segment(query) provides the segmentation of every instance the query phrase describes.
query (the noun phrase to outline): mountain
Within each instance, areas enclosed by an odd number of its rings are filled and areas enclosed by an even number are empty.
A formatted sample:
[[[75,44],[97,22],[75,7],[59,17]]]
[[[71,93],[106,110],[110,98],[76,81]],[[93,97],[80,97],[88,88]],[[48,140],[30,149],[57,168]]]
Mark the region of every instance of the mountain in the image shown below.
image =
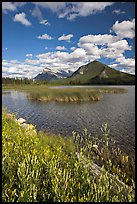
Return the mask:
[[[62,70],[56,71],[50,70],[52,69],[45,68],[42,73],[39,74],[33,79],[38,80],[44,80],[61,84],[83,85],[134,85],[135,83],[135,75],[130,74],[119,71],[112,68],[100,62],[95,60],[95,61],[89,63],[78,68],[74,73],[71,71],[66,71]]]
[[[33,78],[36,80],[43,80],[52,81],[57,80],[62,78],[66,78],[70,76],[71,74],[72,76],[72,71],[68,70],[70,71],[67,72],[63,70],[57,71],[57,72],[49,70],[51,69],[46,68],[47,69],[43,69],[42,73],[40,73],[35,77]]]
[[[130,74],[119,71],[112,68],[102,63],[95,60],[95,61],[89,63],[78,68],[71,76],[67,78],[67,83],[72,84],[85,84],[90,85],[94,84],[99,85],[131,85],[135,84],[135,75]]]

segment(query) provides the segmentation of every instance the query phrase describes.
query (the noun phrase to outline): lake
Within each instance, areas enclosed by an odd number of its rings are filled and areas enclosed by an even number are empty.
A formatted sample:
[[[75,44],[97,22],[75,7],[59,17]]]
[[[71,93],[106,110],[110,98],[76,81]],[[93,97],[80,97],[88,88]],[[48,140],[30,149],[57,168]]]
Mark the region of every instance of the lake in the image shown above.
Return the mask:
[[[18,117],[22,117],[26,119],[28,123],[32,123],[36,126],[38,130],[42,130],[49,133],[60,134],[64,136],[68,136],[71,135],[72,131],[81,132],[85,128],[87,128],[88,132],[96,135],[101,135],[101,127],[103,123],[107,122],[110,129],[110,136],[116,140],[117,145],[123,149],[127,153],[131,153],[134,157],[135,149],[135,86],[119,86],[128,90],[128,93],[117,94],[113,94],[107,93],[103,94],[103,99],[99,101],[89,102],[73,103],[45,102],[32,101],[27,98],[27,94],[25,92],[15,91],[3,91],[8,93],[6,94],[2,94],[2,106],[6,106],[9,111],[16,112]],[[83,89],[84,92],[84,86]]]

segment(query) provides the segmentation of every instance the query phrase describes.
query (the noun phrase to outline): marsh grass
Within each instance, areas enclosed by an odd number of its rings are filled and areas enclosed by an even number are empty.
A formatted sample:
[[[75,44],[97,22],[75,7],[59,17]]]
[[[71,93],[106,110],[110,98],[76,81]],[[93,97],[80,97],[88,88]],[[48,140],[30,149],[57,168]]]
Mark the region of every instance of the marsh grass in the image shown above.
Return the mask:
[[[34,92],[34,91],[29,92],[29,97],[32,99],[43,101],[48,101],[65,102],[76,102],[89,101],[100,100],[100,99],[102,96],[102,94],[95,90],[91,89],[85,89],[85,90],[77,88],[58,89],[52,89],[46,88],[48,89],[43,89],[39,91],[39,90]]]
[[[14,115],[8,114],[6,110],[3,110],[2,117],[2,194],[2,201],[5,202],[78,202],[86,202],[90,201],[95,202],[129,202],[134,201],[134,182],[133,175],[130,176],[124,166],[130,166],[130,160],[120,152],[117,156],[113,150],[115,163],[112,165],[113,158],[109,154],[109,158],[105,155],[109,150],[109,133],[107,125],[102,126],[102,133],[103,149],[99,148],[98,140],[93,137],[92,139],[86,129],[81,134],[73,133],[73,137],[66,138],[60,137],[62,136],[48,135],[48,136],[41,131],[37,134],[18,125]],[[92,174],[89,170],[89,168],[94,162],[99,165],[103,173],[99,177]],[[124,187],[114,181],[110,176],[109,172],[124,183]],[[121,169],[119,164],[118,155],[124,158],[123,169]],[[130,178],[130,182],[125,182],[128,175]],[[101,153],[101,157],[99,157],[98,153]],[[116,171],[112,170],[115,166]],[[78,154],[82,156],[79,159]],[[120,176],[125,174],[124,178]],[[118,151],[115,146],[115,151]],[[84,158],[84,164],[82,159],[82,158]],[[103,164],[102,162],[101,158],[103,158]]]
[[[104,93],[123,93],[127,92],[127,90],[122,88],[115,87],[107,87],[89,88],[66,88],[58,88],[58,89],[53,86],[52,89],[45,85],[34,85],[30,84],[32,85],[12,85],[12,89],[23,91],[25,91],[29,94],[27,95],[29,99],[35,100],[49,102],[47,101],[66,102],[77,102],[94,101],[98,101],[102,99]],[[3,90],[7,89],[11,86],[5,86],[4,85]]]

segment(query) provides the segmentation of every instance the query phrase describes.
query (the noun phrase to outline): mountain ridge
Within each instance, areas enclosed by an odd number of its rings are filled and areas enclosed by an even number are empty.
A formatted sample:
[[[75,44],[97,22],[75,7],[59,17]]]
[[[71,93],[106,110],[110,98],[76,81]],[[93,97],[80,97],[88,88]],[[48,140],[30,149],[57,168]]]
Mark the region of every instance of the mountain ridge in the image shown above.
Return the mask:
[[[57,80],[62,78],[66,78],[72,74],[72,72],[70,70],[67,72],[63,70],[57,71],[58,72],[52,71],[51,70],[46,68],[47,69],[43,69],[42,73],[40,73],[36,76],[33,78],[36,80],[45,80],[50,81]]]
[[[76,71],[71,74],[71,72],[69,72],[67,73],[66,71],[62,70],[55,72],[51,71],[51,69],[45,69],[42,73],[37,75],[34,79],[39,80],[43,80],[52,81],[53,83],[57,81],[60,83],[72,85],[134,85],[135,83],[135,75],[130,74],[128,73],[122,72],[113,68],[112,68],[107,65],[100,62],[96,60],[93,61],[79,67]]]
[[[85,84],[90,85],[94,84],[98,85],[99,84],[114,85],[135,84],[135,75],[130,74],[116,70],[96,60],[95,60],[91,62],[78,68],[70,77],[68,77],[70,85],[71,84]]]

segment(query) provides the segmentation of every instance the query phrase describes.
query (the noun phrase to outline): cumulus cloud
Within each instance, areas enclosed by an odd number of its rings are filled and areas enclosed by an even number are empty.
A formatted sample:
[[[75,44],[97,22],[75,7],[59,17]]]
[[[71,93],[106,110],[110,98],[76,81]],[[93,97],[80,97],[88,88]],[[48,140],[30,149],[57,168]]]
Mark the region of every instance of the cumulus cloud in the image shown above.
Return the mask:
[[[39,59],[40,63],[45,63],[49,64],[57,62],[62,64],[62,62],[64,66],[64,63],[73,62],[78,62],[80,60],[84,60],[86,58],[86,54],[84,49],[80,48],[77,48],[77,49],[70,53],[61,51],[51,52],[40,54],[35,56]]]
[[[88,58],[86,56],[85,50],[84,50],[81,48],[77,48],[76,50],[70,53],[61,51],[49,52],[36,55],[38,61],[37,63],[45,65],[46,68],[50,69],[52,67],[53,70],[58,70],[56,71],[63,70],[68,70],[75,71],[82,63],[86,63],[88,62]],[[34,63],[36,66],[36,61]],[[30,62],[33,63],[33,60]]]
[[[85,50],[87,55],[93,56],[97,58],[98,60],[100,57],[104,57],[114,59],[118,57],[123,56],[123,53],[127,50],[131,50],[132,48],[133,47],[129,46],[128,41],[124,39],[120,39],[119,36],[116,36],[108,34],[102,34],[104,35],[99,34],[97,35],[87,35],[80,38],[79,41],[78,46],[84,49]]]
[[[99,34],[97,35],[87,35],[80,38],[79,41],[80,44],[89,43],[93,43],[97,45],[102,45],[109,44],[114,42],[118,42],[116,41],[120,39],[118,38],[120,37],[109,34],[102,34],[104,35]]]
[[[128,40],[119,40],[116,42],[114,42],[109,45],[111,47],[115,49],[117,49],[123,52],[123,51],[127,50],[131,50],[131,45],[130,47],[127,41]]]
[[[62,40],[66,41],[70,41],[70,40],[73,36],[73,34],[70,34],[66,35],[64,34],[58,38],[59,41],[63,41]]]
[[[31,26],[31,23],[26,19],[26,15],[23,11],[22,13],[16,14],[13,21],[16,22],[20,22],[22,24],[26,26]]]
[[[133,20],[129,20],[125,21],[127,20],[121,22],[117,21],[116,21],[114,25],[113,25],[111,30],[117,34],[117,36],[121,37],[122,38],[132,38],[130,39],[134,38],[135,34],[135,19],[131,19]]]
[[[43,68],[50,69],[55,72],[62,70],[69,71],[67,70],[75,71],[82,65],[99,58],[103,56],[104,57],[106,57],[114,59],[114,63],[110,65],[109,66],[113,68],[118,68],[122,71],[124,71],[133,74],[135,73],[135,62],[134,58],[125,58],[123,54],[125,48],[126,49],[130,49],[130,45],[128,48],[127,42],[123,40],[122,42],[117,43],[115,42],[110,45],[112,46],[100,48],[96,45],[94,44],[86,43],[82,44],[82,47],[74,48],[76,49],[71,52],[65,52],[62,50],[60,50],[52,52],[43,53],[36,55],[36,59],[32,59],[31,54],[27,54],[27,57],[30,57],[28,60],[27,58],[24,62],[16,61],[18,60],[14,60],[6,61],[8,60],[3,60],[2,64],[2,68],[3,76],[13,77],[17,76],[22,77],[35,77],[38,73],[42,72]]]
[[[96,56],[100,55],[100,51],[96,45],[92,43],[86,43],[80,44],[82,43],[78,43],[79,46],[85,50],[87,55],[95,55]]]
[[[47,34],[42,34],[44,35],[37,36],[38,39],[49,40],[54,39],[52,37]]]
[[[109,65],[110,67],[114,68],[118,68],[121,70],[119,71],[125,72],[131,74],[135,74],[135,58],[126,58],[123,56],[116,58],[115,62],[117,62],[111,65]]]
[[[57,45],[56,50],[65,50],[67,49],[63,46],[58,46]]]
[[[2,63],[2,77],[12,77],[10,78],[14,77],[25,78],[23,77],[31,78],[35,76],[44,68],[37,64],[35,65],[26,63],[28,62],[24,62],[13,60],[7,61],[9,60],[3,60]]]

